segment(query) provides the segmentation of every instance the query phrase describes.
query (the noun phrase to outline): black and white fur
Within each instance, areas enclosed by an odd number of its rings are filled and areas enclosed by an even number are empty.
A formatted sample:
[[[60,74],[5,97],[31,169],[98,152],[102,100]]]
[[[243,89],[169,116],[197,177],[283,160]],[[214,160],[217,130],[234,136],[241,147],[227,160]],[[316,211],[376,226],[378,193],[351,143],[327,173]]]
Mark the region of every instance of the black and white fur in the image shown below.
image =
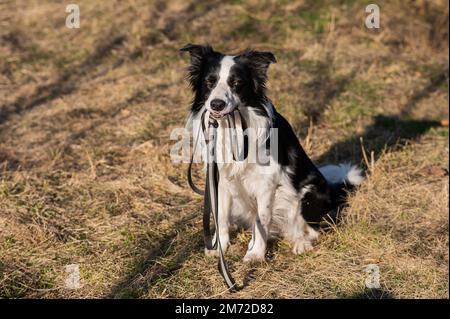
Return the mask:
[[[361,170],[348,164],[332,165],[317,168],[305,153],[291,127],[284,117],[278,113],[266,95],[267,70],[270,64],[276,62],[273,53],[248,50],[241,54],[232,56],[216,52],[209,46],[188,44],[180,50],[190,52],[191,62],[188,72],[189,81],[194,93],[193,100],[188,121],[188,126],[199,122],[200,116],[206,109],[219,121],[217,144],[221,147],[221,130],[226,127],[225,115],[238,108],[248,127],[256,129],[278,128],[278,155],[269,167],[248,161],[219,164],[218,208],[219,238],[224,252],[229,244],[229,228],[233,225],[250,227],[254,230],[244,261],[248,262],[264,260],[268,237],[272,235],[291,241],[294,254],[300,254],[311,249],[319,234],[316,226],[324,216],[341,204],[345,188],[356,186],[362,182]],[[248,140],[249,145],[256,144],[260,147],[268,147],[266,141],[261,142],[256,135]],[[217,251],[206,251],[206,255],[217,255]],[[199,128],[194,127],[194,133]]]

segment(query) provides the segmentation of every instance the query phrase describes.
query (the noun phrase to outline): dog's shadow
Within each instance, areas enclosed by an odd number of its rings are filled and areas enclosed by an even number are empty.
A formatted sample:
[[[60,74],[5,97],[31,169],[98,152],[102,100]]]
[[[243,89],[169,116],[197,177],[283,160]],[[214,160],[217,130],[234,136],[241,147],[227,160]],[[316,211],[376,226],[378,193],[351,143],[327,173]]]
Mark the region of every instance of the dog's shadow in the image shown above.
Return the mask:
[[[313,161],[319,165],[321,164],[346,161],[359,162],[363,157],[361,146],[361,137],[364,142],[364,147],[369,153],[373,152],[376,160],[382,151],[400,147],[404,145],[409,141],[416,139],[427,132],[432,128],[441,126],[438,121],[430,120],[422,120],[402,119],[396,116],[389,116],[379,115],[374,118],[373,124],[367,127],[361,135],[356,135],[335,144],[326,152]]]

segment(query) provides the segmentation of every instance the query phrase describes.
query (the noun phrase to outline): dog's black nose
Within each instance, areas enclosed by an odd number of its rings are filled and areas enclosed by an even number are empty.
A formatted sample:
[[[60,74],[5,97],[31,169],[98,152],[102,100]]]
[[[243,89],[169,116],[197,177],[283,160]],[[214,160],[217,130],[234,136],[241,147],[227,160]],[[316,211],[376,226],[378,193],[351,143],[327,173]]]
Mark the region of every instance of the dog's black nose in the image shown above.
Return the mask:
[[[213,99],[210,103],[212,110],[217,111],[222,111],[225,107],[226,104],[225,101],[218,99]]]

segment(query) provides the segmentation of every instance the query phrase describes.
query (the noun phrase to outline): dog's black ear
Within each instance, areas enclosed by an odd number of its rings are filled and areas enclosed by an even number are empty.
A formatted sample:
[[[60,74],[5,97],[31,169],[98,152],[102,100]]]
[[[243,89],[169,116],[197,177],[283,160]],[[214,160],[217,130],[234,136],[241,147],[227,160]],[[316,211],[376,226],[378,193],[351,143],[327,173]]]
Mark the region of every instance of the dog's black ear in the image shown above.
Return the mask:
[[[277,62],[275,57],[273,53],[265,51],[264,52],[262,51],[246,50],[241,56],[246,59],[247,59],[250,64],[254,67],[258,68],[261,72],[266,72],[268,68],[271,63],[275,63]]]
[[[206,57],[214,52],[213,51],[212,47],[208,45],[198,45],[189,43],[180,49],[180,51],[185,52],[190,52],[190,65],[188,69],[188,78],[191,85],[195,90],[197,87],[202,68]]]
[[[273,53],[265,51],[246,50],[240,57],[244,59],[249,66],[252,71],[252,76],[254,82],[255,90],[264,89],[267,78],[267,72],[268,68],[271,63],[277,63],[276,59]]]

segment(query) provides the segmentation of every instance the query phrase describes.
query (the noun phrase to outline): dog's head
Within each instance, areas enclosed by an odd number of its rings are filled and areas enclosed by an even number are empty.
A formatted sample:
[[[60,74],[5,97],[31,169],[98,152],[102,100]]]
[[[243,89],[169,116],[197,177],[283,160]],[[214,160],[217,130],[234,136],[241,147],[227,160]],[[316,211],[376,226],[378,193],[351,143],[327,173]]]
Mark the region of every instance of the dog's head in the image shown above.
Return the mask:
[[[251,50],[247,50],[240,54],[233,56],[215,52],[209,45],[199,45],[189,44],[180,49],[182,51],[188,51],[192,60],[188,70],[189,81],[195,94],[193,106],[193,111],[197,111],[204,105],[211,113],[215,118],[220,118],[236,109],[236,108],[249,106],[258,107],[258,103],[264,96],[267,77],[267,70],[270,64],[276,62],[275,56],[270,52],[262,52]]]

